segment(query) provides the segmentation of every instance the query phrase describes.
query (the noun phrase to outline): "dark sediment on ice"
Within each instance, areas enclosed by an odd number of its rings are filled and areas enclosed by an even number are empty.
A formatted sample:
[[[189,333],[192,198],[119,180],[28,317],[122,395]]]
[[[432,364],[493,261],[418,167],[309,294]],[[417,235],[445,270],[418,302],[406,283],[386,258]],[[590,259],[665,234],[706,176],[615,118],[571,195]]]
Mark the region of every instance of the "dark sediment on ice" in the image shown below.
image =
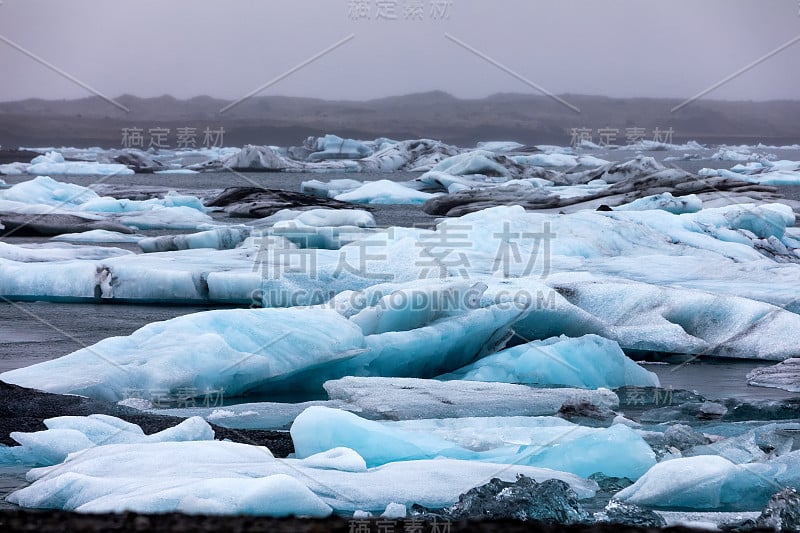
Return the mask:
[[[75,215],[59,214],[26,215],[0,212],[0,222],[5,228],[0,231],[0,235],[12,233],[16,236],[54,236],[66,233],[80,233],[92,230],[105,230],[128,234],[134,233],[129,227],[111,221],[101,220],[94,220]]]
[[[112,403],[78,396],[51,394],[21,387],[0,381],[0,443],[11,446],[18,444],[10,438],[9,434],[14,431],[25,432],[41,431],[46,429],[42,420],[60,416],[87,416],[93,414],[104,414],[114,416],[140,426],[147,435],[178,425],[183,419],[175,417],[150,414]],[[265,446],[277,457],[284,457],[295,451],[290,435],[284,432],[257,430],[235,430],[212,425],[217,439],[228,439],[235,442]]]
[[[223,207],[230,216],[245,218],[261,218],[269,216],[283,209],[314,208],[345,209],[361,209],[365,207],[296,192],[253,187],[233,187],[224,190],[220,195],[206,203],[206,207]]]
[[[605,210],[649,196],[670,192],[677,197],[692,195],[749,195],[771,201],[780,199],[778,188],[720,177],[701,177],[673,169],[666,169],[659,172],[623,180],[597,192],[571,197],[563,197],[542,189],[532,189],[514,185],[501,188],[490,188],[467,190],[433,198],[423,204],[423,210],[428,214],[440,216],[460,216],[492,207],[507,205],[519,205],[529,210],[570,208],[575,209],[597,209],[603,205]],[[582,182],[600,176],[604,167],[596,171],[598,176],[584,174]]]

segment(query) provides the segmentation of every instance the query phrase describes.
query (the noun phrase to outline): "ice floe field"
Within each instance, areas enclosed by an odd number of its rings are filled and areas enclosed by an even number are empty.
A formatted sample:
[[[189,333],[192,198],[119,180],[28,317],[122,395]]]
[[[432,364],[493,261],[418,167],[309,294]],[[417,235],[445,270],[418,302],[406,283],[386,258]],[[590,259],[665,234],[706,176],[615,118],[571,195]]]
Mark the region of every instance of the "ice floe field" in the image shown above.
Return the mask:
[[[89,398],[96,411],[61,408],[9,415],[36,419],[34,425],[12,427],[0,452],[0,483],[8,506],[96,513],[121,512],[408,519],[528,518],[566,523],[616,523],[657,526],[680,523],[738,528],[786,526],[800,509],[800,279],[800,146],[704,146],[644,142],[628,147],[555,147],[492,141],[465,148],[427,139],[362,141],[326,135],[293,147],[249,146],[185,151],[36,148],[34,158],[0,166],[0,379],[10,386]],[[263,431],[286,441],[294,453],[270,448]],[[175,422],[155,432],[151,420],[166,416]]]

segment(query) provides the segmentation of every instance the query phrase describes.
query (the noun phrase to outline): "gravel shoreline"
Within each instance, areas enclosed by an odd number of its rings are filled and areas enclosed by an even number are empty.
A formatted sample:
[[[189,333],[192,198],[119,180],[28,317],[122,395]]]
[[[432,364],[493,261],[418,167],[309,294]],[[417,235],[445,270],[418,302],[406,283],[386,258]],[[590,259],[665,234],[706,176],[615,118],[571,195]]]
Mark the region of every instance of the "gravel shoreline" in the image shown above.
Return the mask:
[[[53,511],[42,512],[30,511],[0,512],[0,530],[7,532],[22,532],[53,533],[67,531],[96,532],[120,532],[167,531],[188,532],[225,531],[229,533],[252,532],[288,532],[311,533],[331,532],[340,533],[400,533],[404,532],[431,533],[481,532],[488,533],[548,533],[563,532],[582,533],[671,532],[678,533],[699,531],[684,527],[671,527],[664,529],[636,527],[616,524],[584,524],[570,525],[546,524],[505,520],[497,521],[464,521],[438,524],[398,520],[382,520],[357,521],[336,517],[320,520],[309,520],[292,518],[280,519],[256,517],[226,517],[183,515],[174,513],[161,515],[143,515],[131,513],[112,515],[91,515]]]

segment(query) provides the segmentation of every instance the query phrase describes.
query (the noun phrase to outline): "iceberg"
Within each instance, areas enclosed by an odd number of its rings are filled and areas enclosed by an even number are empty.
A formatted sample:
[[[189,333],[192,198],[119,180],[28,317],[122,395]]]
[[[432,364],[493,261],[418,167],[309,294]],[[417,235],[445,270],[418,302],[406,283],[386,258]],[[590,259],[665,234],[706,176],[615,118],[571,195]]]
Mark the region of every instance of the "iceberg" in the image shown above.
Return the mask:
[[[133,175],[135,172],[122,164],[106,164],[94,162],[76,161],[65,161],[64,157],[59,153],[53,151],[33,158],[26,170],[28,174],[39,176],[56,175],[112,176]]]
[[[59,509],[89,513],[134,511],[144,513],[188,512],[192,513],[325,516],[331,512],[350,513],[360,510],[381,514],[391,502],[410,506],[415,503],[432,508],[440,508],[455,504],[460,495],[492,478],[514,481],[519,473],[537,481],[556,479],[567,483],[580,499],[593,497],[597,488],[596,483],[568,473],[521,465],[513,466],[479,462],[442,459],[392,463],[365,471],[353,471],[354,454],[350,453],[331,454],[319,469],[300,459],[275,459],[267,448],[229,442],[214,441],[117,444],[93,447],[69,458],[60,465],[32,470],[27,475],[32,484],[13,493],[8,501],[26,508]]]
[[[498,153],[511,152],[524,148],[524,145],[513,141],[490,141],[486,142],[478,142],[475,149],[480,150]]]
[[[422,431],[407,431],[413,422],[405,423],[403,428],[363,419],[352,413],[324,407],[311,407],[299,415],[292,426],[291,433],[297,457],[304,458],[336,448],[351,448],[365,459],[368,468],[399,461],[430,459],[439,457],[506,464],[534,466],[569,472],[585,477],[599,471],[611,476],[636,479],[655,464],[655,454],[645,442],[632,430],[620,424],[607,429],[584,428],[576,425],[537,427],[540,443],[521,446],[513,443],[494,449],[479,451],[465,449],[439,436]],[[625,457],[620,457],[619,449],[626,449]]]
[[[793,452],[766,462],[738,465],[720,456],[708,455],[675,459],[656,464],[634,484],[615,495],[616,499],[642,506],[659,509],[733,511],[757,511],[763,509],[774,493],[787,486],[797,487],[800,482],[800,452]]]
[[[94,243],[137,243],[145,237],[143,235],[129,234],[125,234],[113,231],[103,230],[92,230],[81,233],[70,233],[58,235],[51,238],[50,241],[63,242]]]
[[[88,201],[99,199],[98,194],[88,188],[72,184],[59,182],[47,176],[39,176],[31,180],[17,184],[0,192],[0,199],[10,201],[28,204],[35,204],[51,206],[66,209],[77,208]]]
[[[94,190],[77,185],[59,182],[47,176],[39,176],[0,192],[0,213],[14,213],[20,215],[40,215],[29,219],[28,223],[33,226],[58,216],[74,217],[64,221],[65,228],[94,220],[107,222],[110,227],[114,221],[137,229],[197,229],[200,225],[212,223],[212,219],[205,214],[206,209],[197,197],[168,193],[164,197],[140,201],[99,196]],[[111,229],[95,227],[100,224],[95,224],[90,229]],[[39,233],[48,233],[44,229]]]
[[[448,145],[441,142],[427,139],[401,141],[397,143],[392,143],[379,149],[373,154],[358,161],[359,167],[365,171],[380,171],[384,172],[405,171],[428,171],[443,160],[460,153],[460,149],[454,146]]]
[[[204,248],[220,250],[226,250],[235,248],[247,239],[250,235],[250,228],[222,228],[193,234],[142,238],[138,240],[139,247],[146,253],[162,252],[193,249]]]
[[[330,134],[315,139],[310,137],[305,144],[314,151],[308,155],[307,160],[312,162],[333,159],[360,159],[372,154],[372,150],[364,144],[358,141],[350,139],[343,139],[335,135]]]
[[[443,172],[452,175],[462,176],[465,175],[474,175],[478,174],[486,176],[503,177],[510,178],[512,174],[505,163],[511,160],[506,158],[485,150],[477,150],[456,155],[444,160],[433,167],[430,171],[437,172]]]
[[[75,246],[68,244],[58,244],[54,243],[17,245],[10,244],[0,241],[0,267],[2,267],[2,260],[6,260],[21,263],[50,263],[77,260],[100,260],[115,257],[132,255],[132,252],[118,248],[94,246]]]
[[[10,437],[21,445],[3,450],[5,459],[24,464],[47,466],[62,463],[70,455],[93,447],[113,444],[200,441],[211,441],[215,438],[213,430],[202,418],[196,417],[190,418],[171,428],[146,436],[139,426],[108,415],[94,414],[86,417],[78,416],[65,416],[44,420],[47,430],[31,433],[12,432]]]
[[[413,307],[408,295],[398,291],[393,297],[395,301],[406,300],[406,307],[365,309],[350,320],[333,310],[306,308],[211,311],[183,316],[169,321],[147,325],[127,337],[110,338],[61,358],[5,373],[2,380],[51,392],[78,394],[115,401],[124,400],[126,390],[167,390],[191,389],[202,395],[203,391],[224,389],[229,397],[258,392],[321,390],[323,382],[347,375],[432,377],[456,369],[489,353],[507,339],[510,326],[522,313],[519,309],[496,306],[484,308],[437,308],[432,296],[422,308]],[[469,284],[454,290],[470,292]]]
[[[363,377],[347,377],[327,382],[323,385],[331,401],[342,402],[344,408],[356,412],[362,417],[372,419],[398,420],[447,418],[519,416],[551,416],[557,414],[565,403],[580,402],[595,406],[598,410],[619,408],[619,397],[608,389],[588,390],[566,388],[544,389],[514,384],[459,381],[442,381],[427,379]]]
[[[200,394],[207,390],[224,390],[227,396],[238,396],[259,388],[271,380],[291,374],[306,367],[320,365],[339,358],[349,358],[366,349],[364,338],[359,327],[333,311],[310,311],[299,309],[261,309],[212,311],[179,317],[169,321],[147,325],[128,337],[110,338],[61,358],[5,373],[1,379],[11,383],[32,385],[36,389],[58,393],[79,394],[95,398],[117,401],[124,400],[128,390],[166,390],[191,389]]]
[[[557,385],[580,388],[617,388],[625,386],[660,387],[660,383],[656,375],[646,370],[627,357],[616,342],[594,335],[589,335],[576,339],[562,337],[539,341],[534,341],[498,352],[443,377],[447,379],[460,379],[471,381],[518,383],[544,385]]]
[[[701,211],[703,207],[702,201],[695,195],[690,195],[683,197],[674,197],[671,193],[667,192],[659,195],[650,196],[638,199],[630,203],[614,207],[614,211],[646,211],[656,209],[665,211],[677,215],[685,213],[695,213]]]
[[[777,388],[792,392],[800,392],[800,358],[790,358],[774,366],[759,368],[752,371],[747,375],[747,383],[752,386]]]
[[[302,167],[298,164],[284,157],[274,148],[267,146],[263,146],[245,145],[240,151],[231,155],[222,161],[222,167],[240,171],[277,171],[296,170]]]
[[[415,190],[411,188],[395,182],[387,180],[380,180],[373,182],[367,182],[355,189],[338,195],[333,198],[339,201],[360,204],[422,204],[436,195]]]

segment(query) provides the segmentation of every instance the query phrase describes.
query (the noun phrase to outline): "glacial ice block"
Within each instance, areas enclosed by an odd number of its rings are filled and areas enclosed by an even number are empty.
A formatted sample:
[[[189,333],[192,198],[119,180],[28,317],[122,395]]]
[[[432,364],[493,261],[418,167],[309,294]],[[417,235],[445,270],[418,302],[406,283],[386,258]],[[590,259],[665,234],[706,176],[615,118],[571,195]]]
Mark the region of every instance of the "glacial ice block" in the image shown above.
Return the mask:
[[[55,465],[65,460],[69,454],[83,451],[92,447],[119,444],[166,442],[209,441],[214,440],[214,431],[201,417],[192,417],[175,426],[151,435],[145,435],[139,426],[108,415],[95,414],[87,416],[63,416],[44,420],[47,430],[29,433],[12,432],[10,437],[20,444],[19,447],[3,448],[2,462],[16,462],[33,465]]]
[[[518,473],[539,481],[558,479],[568,483],[581,499],[594,496],[598,486],[593,482],[568,473],[521,465],[509,465],[445,459],[392,463],[365,471],[352,471],[353,454],[340,454],[338,460],[332,456],[320,467],[313,467],[298,459],[275,459],[267,448],[228,442],[215,441],[118,444],[91,448],[57,466],[32,470],[27,477],[32,484],[12,494],[8,500],[23,507],[74,510],[81,512],[120,512],[126,510],[143,512],[206,511],[218,514],[256,514],[282,516],[292,513],[322,517],[330,512],[319,505],[319,500],[337,512],[372,511],[379,514],[392,502],[408,505],[415,503],[431,508],[439,508],[454,504],[460,495],[494,477],[513,482]],[[273,476],[289,476],[295,483],[285,480],[267,490],[258,481]],[[309,496],[298,484],[306,486],[315,497]],[[286,489],[284,499],[278,492],[281,487]]]
[[[498,352],[481,359],[470,365],[442,377],[446,379],[460,379],[471,381],[518,383],[542,385],[557,385],[582,388],[617,388],[625,386],[659,387],[660,383],[656,375],[646,370],[625,355],[616,342],[594,335],[589,335],[576,339],[562,337],[539,341],[534,341]]]
[[[422,192],[392,181],[386,180],[378,180],[380,181],[367,182],[354,190],[337,195],[335,199],[339,201],[358,204],[421,204],[434,196],[433,194]]]
[[[299,309],[258,309],[211,311],[184,316],[164,322],[149,324],[127,337],[110,338],[61,358],[5,373],[1,376],[4,381],[51,392],[80,394],[92,397],[117,401],[124,399],[127,390],[159,390],[174,391],[180,388],[189,388],[198,391],[225,389],[225,396],[241,395],[270,381],[308,367],[350,357],[366,348],[361,329],[334,311],[310,311]]]
[[[600,410],[619,408],[619,398],[610,390],[587,390],[566,388],[548,389],[538,389],[523,385],[458,381],[443,381],[406,378],[346,377],[341,379],[326,382],[324,386],[331,400],[337,400],[349,405],[348,409],[358,408],[359,416],[380,419],[397,420],[470,417],[517,416],[544,416],[557,414],[565,402],[578,400],[597,406]]]
[[[5,373],[0,377],[8,382],[52,392],[77,394],[118,401],[124,399],[127,390],[163,391],[194,390],[199,397],[207,390],[224,390],[226,396],[239,396],[250,392],[305,391],[321,390],[324,381],[348,375],[431,377],[454,370],[487,354],[505,341],[512,325],[525,310],[498,306],[473,309],[457,309],[441,314],[419,311],[425,319],[406,329],[398,321],[394,330],[365,331],[359,323],[329,309],[306,308],[231,310],[202,312],[148,325],[125,337],[110,338],[61,358]]]
[[[641,506],[663,509],[683,509],[725,511],[756,511],[762,509],[773,494],[788,486],[796,487],[800,485],[800,451],[796,451],[766,462],[737,465],[723,457],[711,455],[674,459],[656,464],[634,484],[618,493],[615,498]]]
[[[407,431],[414,424],[408,421],[401,428],[363,419],[352,413],[324,407],[310,407],[296,418],[291,430],[297,456],[303,458],[341,447],[353,449],[363,457],[370,468],[392,462],[435,458],[439,457],[507,464],[535,466],[573,473],[585,478],[598,471],[610,476],[636,479],[655,464],[655,454],[642,438],[625,425],[615,425],[610,428],[589,428],[573,425],[542,428],[550,437],[549,441],[526,445],[508,443],[493,449],[478,451],[466,449],[440,436],[423,431]],[[624,456],[618,452],[622,449],[626,450]]]

